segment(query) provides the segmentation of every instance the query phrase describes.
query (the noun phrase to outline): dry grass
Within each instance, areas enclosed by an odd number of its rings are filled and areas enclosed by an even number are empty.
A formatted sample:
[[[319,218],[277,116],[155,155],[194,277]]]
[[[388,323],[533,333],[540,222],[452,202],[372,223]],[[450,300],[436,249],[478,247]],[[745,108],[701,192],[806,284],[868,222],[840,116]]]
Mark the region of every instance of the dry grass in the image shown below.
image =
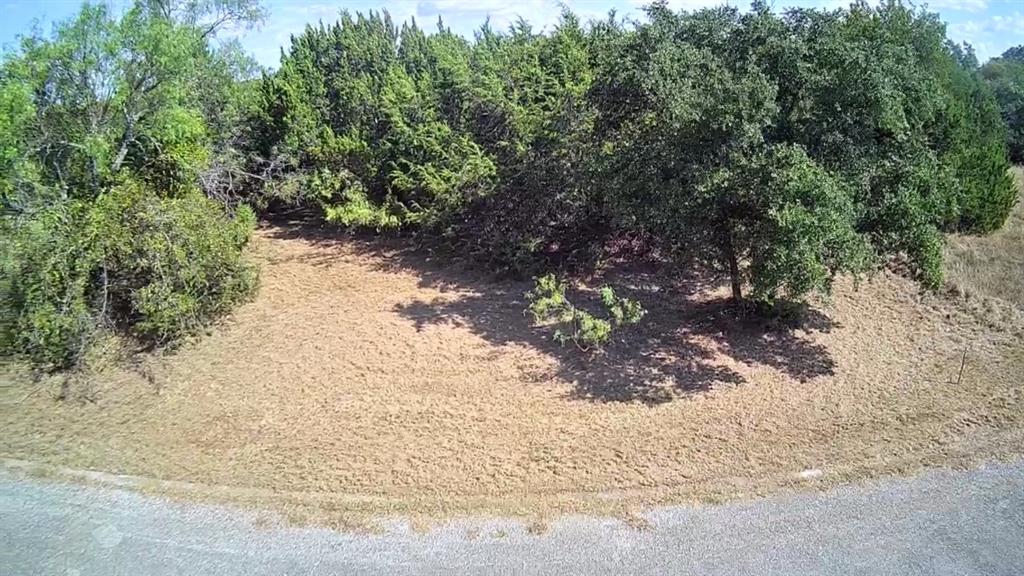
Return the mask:
[[[1011,303],[1024,310],[1024,167],[1016,167],[1013,171],[1019,187],[1022,191],[1022,197],[1003,229],[989,236],[981,237],[955,236],[950,238],[946,256],[948,282],[964,293],[973,296],[997,298]]]
[[[285,509],[292,520],[350,527],[389,512],[428,517],[495,512],[535,518],[574,510],[631,515],[640,505],[691,500],[717,501],[797,486],[824,486],[851,479],[1016,454],[1024,431],[1024,346],[1019,325],[996,329],[942,297],[920,295],[910,282],[883,274],[856,288],[846,280],[801,328],[770,328],[741,321],[728,312],[722,292],[685,279],[675,284],[637,273],[626,276],[650,312],[640,328],[594,357],[556,346],[522,314],[525,284],[496,281],[447,267],[403,248],[322,234],[301,223],[285,223],[261,229],[256,247],[264,262],[261,294],[200,342],[133,368],[110,370],[96,381],[95,402],[54,402],[54,382],[35,395],[24,384],[0,386],[0,455],[55,466],[130,474],[159,481],[132,480],[140,488],[196,498],[226,499]],[[795,474],[812,467],[825,472],[819,479],[799,480]],[[969,347],[963,379],[956,382],[963,351]]]

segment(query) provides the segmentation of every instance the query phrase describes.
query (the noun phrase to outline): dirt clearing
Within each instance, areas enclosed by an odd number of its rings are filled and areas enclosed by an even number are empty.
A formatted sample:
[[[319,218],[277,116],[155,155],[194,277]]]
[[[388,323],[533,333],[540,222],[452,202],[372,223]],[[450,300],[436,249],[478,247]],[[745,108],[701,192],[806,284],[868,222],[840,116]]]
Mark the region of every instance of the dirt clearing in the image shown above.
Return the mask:
[[[769,327],[736,320],[725,305],[724,293],[683,281],[670,287],[638,273],[620,278],[650,311],[641,325],[594,357],[555,344],[523,315],[525,283],[499,282],[445,266],[398,246],[324,234],[299,221],[263,227],[254,244],[262,265],[262,285],[257,298],[196,343],[97,378],[96,402],[54,402],[55,383],[28,384],[13,368],[0,392],[0,454],[8,458],[223,488],[187,488],[197,494],[306,508],[295,515],[330,513],[342,524],[352,514],[448,515],[470,513],[543,514],[570,511],[620,512],[657,502],[743,497],[793,485],[821,485],[933,465],[952,465],[1017,453],[1024,428],[1024,346],[1019,315],[992,320],[944,297],[922,295],[905,279],[882,274],[859,285],[841,279],[830,303],[821,303],[802,328]]]

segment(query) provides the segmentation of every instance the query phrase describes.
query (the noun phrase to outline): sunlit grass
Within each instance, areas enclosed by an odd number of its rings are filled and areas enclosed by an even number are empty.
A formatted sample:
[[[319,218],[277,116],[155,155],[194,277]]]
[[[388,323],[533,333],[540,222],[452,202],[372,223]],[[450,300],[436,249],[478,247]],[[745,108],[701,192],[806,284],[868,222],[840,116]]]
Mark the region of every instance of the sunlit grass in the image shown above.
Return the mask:
[[[1017,166],[1013,170],[1022,197],[1002,230],[985,237],[951,236],[947,250],[946,271],[948,281],[955,287],[969,294],[999,298],[1024,308],[1024,167]]]

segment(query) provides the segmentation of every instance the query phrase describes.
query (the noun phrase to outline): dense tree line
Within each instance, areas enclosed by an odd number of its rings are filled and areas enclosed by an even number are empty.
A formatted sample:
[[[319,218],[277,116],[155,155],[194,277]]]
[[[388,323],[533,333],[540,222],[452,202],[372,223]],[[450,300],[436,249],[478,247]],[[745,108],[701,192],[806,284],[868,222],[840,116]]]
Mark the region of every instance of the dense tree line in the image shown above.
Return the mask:
[[[949,42],[938,16],[891,1],[877,8],[858,3],[843,11],[793,10],[778,15],[758,1],[746,13],[730,7],[676,13],[657,3],[647,10],[647,21],[632,25],[614,17],[584,26],[568,11],[550,33],[537,33],[522,21],[501,33],[484,25],[470,42],[441,25],[429,35],[414,22],[395,25],[386,13],[344,14],[338,22],[308,27],[283,55],[281,69],[262,81],[255,152],[285,168],[277,186],[321,203],[328,218],[342,225],[403,229],[451,243],[513,270],[531,270],[568,255],[585,256],[613,234],[641,235],[673,259],[707,265],[730,276],[736,297],[749,285],[755,299],[798,298],[814,290],[826,290],[835,273],[863,271],[886,258],[903,258],[928,287],[941,282],[942,232],[988,232],[1001,226],[1015,201],[999,107],[961,48]]]
[[[1007,127],[1009,152],[1012,160],[1017,163],[1024,163],[1024,45],[1009,48],[998,58],[992,59],[981,68],[980,74],[990,86],[1000,107],[1001,113]]]
[[[0,299],[0,347],[57,368],[80,364],[92,341],[114,330],[159,344],[195,330],[251,293],[256,273],[241,254],[258,210],[275,201],[311,204],[339,226],[409,234],[517,273],[536,273],[564,263],[592,263],[611,239],[628,238],[642,242],[670,261],[711,270],[730,280],[735,297],[771,302],[828,290],[835,274],[863,272],[886,261],[901,260],[930,288],[940,284],[943,232],[985,233],[1001,227],[1016,199],[1008,165],[1006,123],[1010,124],[1011,151],[1019,155],[1020,70],[1012,53],[979,69],[970,48],[951,44],[937,15],[895,2],[830,11],[797,9],[776,14],[758,0],[746,12],[730,7],[676,13],[656,2],[641,23],[615,17],[584,24],[567,10],[556,27],[541,33],[522,20],[503,32],[484,25],[468,40],[439,23],[428,32],[413,21],[396,24],[387,13],[341,14],[338,21],[308,27],[283,51],[279,70],[261,73],[235,43],[214,40],[224,26],[256,23],[264,15],[254,0],[140,0],[123,16],[90,4],[48,37],[31,35],[0,66]]]

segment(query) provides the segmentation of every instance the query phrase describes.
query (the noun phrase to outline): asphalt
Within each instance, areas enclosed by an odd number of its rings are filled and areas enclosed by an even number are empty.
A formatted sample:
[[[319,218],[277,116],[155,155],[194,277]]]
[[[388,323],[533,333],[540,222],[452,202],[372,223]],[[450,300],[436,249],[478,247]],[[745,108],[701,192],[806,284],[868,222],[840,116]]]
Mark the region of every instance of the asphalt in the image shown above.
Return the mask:
[[[651,527],[640,531],[614,519],[566,517],[554,522],[545,534],[533,534],[519,521],[504,519],[456,521],[421,535],[402,522],[395,522],[384,534],[365,535],[265,524],[256,513],[217,506],[172,502],[122,490],[57,484],[0,471],[0,575],[129,576],[195,575],[526,574],[847,575],[953,575],[1018,576],[1024,574],[1024,461],[963,471],[933,471],[914,478],[884,480],[817,493],[806,493],[729,505],[659,508],[644,514]]]

